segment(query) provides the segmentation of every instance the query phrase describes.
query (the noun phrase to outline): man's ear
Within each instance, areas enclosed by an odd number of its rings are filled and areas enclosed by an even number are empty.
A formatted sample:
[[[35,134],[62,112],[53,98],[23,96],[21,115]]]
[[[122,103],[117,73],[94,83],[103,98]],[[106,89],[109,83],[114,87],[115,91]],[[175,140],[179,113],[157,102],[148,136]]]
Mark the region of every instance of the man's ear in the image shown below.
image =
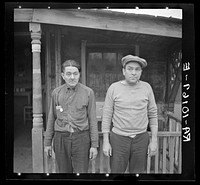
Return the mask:
[[[64,81],[64,73],[61,73],[61,75]]]
[[[122,71],[122,72],[125,77],[125,68],[123,66]]]

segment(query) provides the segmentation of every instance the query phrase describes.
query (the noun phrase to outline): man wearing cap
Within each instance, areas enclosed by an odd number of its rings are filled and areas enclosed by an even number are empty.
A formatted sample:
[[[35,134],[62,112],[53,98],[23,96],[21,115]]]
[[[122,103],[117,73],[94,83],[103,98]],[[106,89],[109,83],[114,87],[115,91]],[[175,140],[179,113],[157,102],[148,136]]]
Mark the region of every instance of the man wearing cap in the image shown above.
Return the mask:
[[[103,152],[106,156],[110,156],[111,173],[124,173],[126,170],[129,163],[129,173],[146,173],[147,155],[151,156],[156,154],[157,150],[157,132],[158,128],[157,109],[153,91],[150,85],[146,82],[140,80],[143,68],[147,66],[146,60],[136,56],[128,55],[122,58],[123,74],[125,76],[125,80],[119,81],[114,83],[108,88],[103,109],[102,129],[103,135]],[[151,130],[151,137],[150,139],[147,130],[148,123]],[[112,122],[112,129],[110,128]]]
[[[94,92],[91,88],[87,87],[79,82],[80,74],[80,66],[76,61],[72,60],[66,60],[62,65],[62,77],[65,83],[59,87],[55,88],[52,93],[52,95],[48,117],[47,126],[44,142],[45,146],[45,150],[46,154],[50,157],[52,156],[52,141],[53,143],[53,149],[55,153],[56,165],[57,167],[56,172],[61,173],[87,173],[88,171],[89,158],[93,160],[97,157],[98,137],[98,130],[96,116],[96,112]]]

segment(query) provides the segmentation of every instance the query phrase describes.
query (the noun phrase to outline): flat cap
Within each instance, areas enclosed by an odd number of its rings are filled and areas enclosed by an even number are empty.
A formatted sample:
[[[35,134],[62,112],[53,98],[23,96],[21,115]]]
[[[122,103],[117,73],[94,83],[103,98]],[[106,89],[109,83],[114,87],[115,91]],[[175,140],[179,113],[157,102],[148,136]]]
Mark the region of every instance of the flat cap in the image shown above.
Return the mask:
[[[122,64],[123,68],[128,62],[136,62],[140,64],[142,68],[144,68],[148,65],[147,64],[146,60],[137,56],[129,55],[126,56],[121,59]]]

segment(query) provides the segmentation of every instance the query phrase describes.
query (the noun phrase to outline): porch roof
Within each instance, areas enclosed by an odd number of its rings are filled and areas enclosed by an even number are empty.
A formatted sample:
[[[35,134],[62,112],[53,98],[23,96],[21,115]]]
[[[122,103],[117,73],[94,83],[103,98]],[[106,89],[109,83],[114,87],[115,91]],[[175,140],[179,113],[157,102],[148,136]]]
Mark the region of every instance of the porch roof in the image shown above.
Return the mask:
[[[182,21],[178,19],[170,18],[157,17],[144,15],[131,14],[127,14],[116,12],[112,12],[103,10],[87,9],[82,10],[70,9],[14,9],[14,22],[31,22],[48,24],[69,26],[98,29],[112,31],[116,31],[134,33],[153,35],[177,38],[182,38]]]

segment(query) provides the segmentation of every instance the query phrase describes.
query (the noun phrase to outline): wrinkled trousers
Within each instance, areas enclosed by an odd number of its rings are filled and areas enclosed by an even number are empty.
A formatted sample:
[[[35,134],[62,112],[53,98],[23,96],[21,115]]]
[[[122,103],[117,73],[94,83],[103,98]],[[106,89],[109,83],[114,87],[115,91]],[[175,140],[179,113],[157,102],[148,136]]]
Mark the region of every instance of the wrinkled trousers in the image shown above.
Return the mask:
[[[54,137],[53,144],[53,148],[55,153],[56,165],[56,172],[59,173],[86,173],[88,172],[89,158],[90,140],[89,131],[73,132],[75,133],[65,132],[60,132],[56,131]]]
[[[137,135],[133,138],[127,136],[123,136],[116,134],[113,132],[110,133],[110,141],[112,149],[112,155],[110,159],[111,167],[111,173],[124,173],[126,170],[128,165],[129,169],[129,173],[144,173],[146,172],[147,160],[147,154],[149,141],[149,137],[148,132],[145,132]]]

